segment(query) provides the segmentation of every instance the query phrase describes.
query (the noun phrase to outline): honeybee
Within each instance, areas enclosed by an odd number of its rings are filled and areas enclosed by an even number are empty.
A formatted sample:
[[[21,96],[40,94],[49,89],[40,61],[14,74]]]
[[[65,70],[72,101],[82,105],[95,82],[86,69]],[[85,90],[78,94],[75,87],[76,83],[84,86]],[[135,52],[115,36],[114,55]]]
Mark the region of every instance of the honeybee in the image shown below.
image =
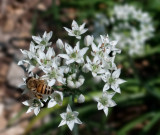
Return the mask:
[[[32,93],[39,99],[43,98],[42,97],[42,93],[43,94],[49,95],[52,94],[54,90],[53,91],[52,87],[48,86],[45,82],[44,80],[37,79],[33,77],[28,77],[26,80],[26,84],[28,89],[32,91],[30,92],[34,92]]]

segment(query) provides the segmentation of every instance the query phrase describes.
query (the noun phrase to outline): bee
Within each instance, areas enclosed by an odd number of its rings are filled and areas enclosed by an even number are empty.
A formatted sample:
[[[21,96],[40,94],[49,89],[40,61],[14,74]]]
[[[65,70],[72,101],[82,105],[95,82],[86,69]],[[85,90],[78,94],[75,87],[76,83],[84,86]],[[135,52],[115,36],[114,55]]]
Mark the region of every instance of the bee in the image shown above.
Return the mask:
[[[33,77],[28,77],[26,80],[26,84],[28,89],[31,90],[32,93],[39,99],[41,99],[43,97],[42,94],[48,95],[52,94],[54,90],[53,89],[53,88],[47,85],[44,80],[37,79]]]

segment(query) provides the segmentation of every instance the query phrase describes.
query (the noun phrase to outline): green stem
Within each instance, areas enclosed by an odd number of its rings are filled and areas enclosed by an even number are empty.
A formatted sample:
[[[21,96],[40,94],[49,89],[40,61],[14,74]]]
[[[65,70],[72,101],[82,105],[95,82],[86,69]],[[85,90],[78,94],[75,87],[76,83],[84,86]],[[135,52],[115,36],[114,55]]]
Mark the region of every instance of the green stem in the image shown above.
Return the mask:
[[[78,128],[77,124],[75,124],[73,130],[73,135],[78,135]],[[74,101],[75,97],[76,96],[72,95],[72,110],[74,111],[75,110],[75,106]]]

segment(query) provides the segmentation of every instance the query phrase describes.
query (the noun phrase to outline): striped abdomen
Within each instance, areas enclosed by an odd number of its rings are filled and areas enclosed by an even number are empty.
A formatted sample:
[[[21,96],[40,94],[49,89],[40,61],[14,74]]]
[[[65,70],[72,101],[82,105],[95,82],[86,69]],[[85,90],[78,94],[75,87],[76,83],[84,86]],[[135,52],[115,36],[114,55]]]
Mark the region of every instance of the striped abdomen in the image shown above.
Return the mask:
[[[45,94],[49,95],[53,93],[53,91],[52,87],[49,86],[45,84],[38,84],[37,91],[37,92],[41,94]]]

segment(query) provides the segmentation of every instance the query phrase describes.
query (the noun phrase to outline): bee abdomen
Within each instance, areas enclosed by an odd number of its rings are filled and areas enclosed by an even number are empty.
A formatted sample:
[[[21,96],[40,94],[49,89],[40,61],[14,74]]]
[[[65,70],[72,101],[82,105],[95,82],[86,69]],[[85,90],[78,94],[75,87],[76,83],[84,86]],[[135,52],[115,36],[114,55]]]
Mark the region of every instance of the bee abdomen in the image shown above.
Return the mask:
[[[53,91],[52,87],[51,87],[47,85],[46,85],[44,94],[45,94],[49,95],[53,93]]]

